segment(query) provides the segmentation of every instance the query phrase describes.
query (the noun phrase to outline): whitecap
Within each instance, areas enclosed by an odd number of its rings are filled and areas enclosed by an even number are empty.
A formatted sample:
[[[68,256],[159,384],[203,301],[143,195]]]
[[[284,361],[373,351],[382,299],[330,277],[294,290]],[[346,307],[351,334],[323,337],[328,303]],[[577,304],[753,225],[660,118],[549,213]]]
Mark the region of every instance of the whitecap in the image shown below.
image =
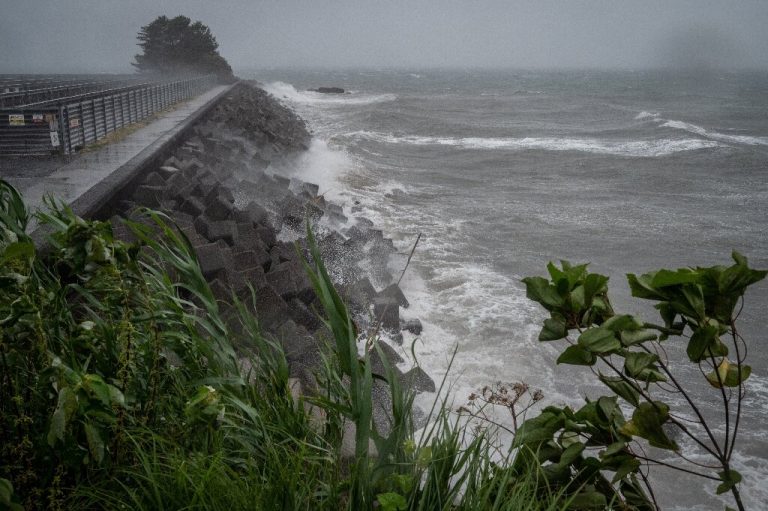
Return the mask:
[[[398,136],[391,134],[366,131],[358,131],[345,134],[348,138],[365,139],[387,144],[405,144],[421,146],[450,146],[466,149],[489,150],[533,150],[556,151],[572,151],[633,157],[655,157],[671,155],[678,152],[712,148],[724,145],[716,141],[697,139],[610,140],[587,138],[527,137],[519,138],[441,137],[416,136],[412,135]]]
[[[373,94],[367,95],[356,92],[345,94],[327,94],[310,91],[299,91],[293,85],[283,82],[277,81],[268,83],[263,86],[264,90],[281,100],[286,100],[293,103],[303,104],[324,105],[362,105],[393,101],[397,99],[396,94]]]
[[[768,145],[768,137],[763,137],[740,135],[731,135],[708,130],[700,126],[687,122],[676,120],[666,120],[661,126],[685,131],[691,133],[696,134],[709,139],[714,140],[731,143],[735,143],[749,145]]]
[[[660,117],[660,113],[656,112],[653,112],[643,111],[641,112],[635,116],[635,120],[643,120],[648,119],[656,121],[661,121]]]

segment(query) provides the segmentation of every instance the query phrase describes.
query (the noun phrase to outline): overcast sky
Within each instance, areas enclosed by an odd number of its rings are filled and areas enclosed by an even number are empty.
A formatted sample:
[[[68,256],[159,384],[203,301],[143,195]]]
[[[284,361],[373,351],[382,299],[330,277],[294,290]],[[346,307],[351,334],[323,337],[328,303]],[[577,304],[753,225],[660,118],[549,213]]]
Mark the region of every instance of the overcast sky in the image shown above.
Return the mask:
[[[0,73],[29,72],[131,72],[130,62],[137,51],[136,32],[157,16],[183,14],[209,25],[220,44],[220,53],[238,70],[268,67],[532,67],[555,68],[563,67],[632,68],[688,65],[768,68],[768,0],[551,0],[220,0],[0,0]]]

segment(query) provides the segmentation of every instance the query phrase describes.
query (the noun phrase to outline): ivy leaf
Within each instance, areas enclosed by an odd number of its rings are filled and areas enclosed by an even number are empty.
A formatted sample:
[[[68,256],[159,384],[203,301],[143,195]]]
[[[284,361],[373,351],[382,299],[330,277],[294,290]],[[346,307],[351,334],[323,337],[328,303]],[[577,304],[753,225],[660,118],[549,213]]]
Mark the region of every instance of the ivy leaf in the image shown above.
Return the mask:
[[[708,381],[714,388],[721,388],[721,386],[730,387],[736,387],[748,379],[751,374],[751,365],[741,365],[741,378],[739,378],[739,368],[737,364],[731,364],[727,358],[723,358],[716,370],[706,375]]]
[[[716,492],[719,495],[724,493],[732,489],[736,485],[741,482],[742,478],[741,474],[735,470],[731,469],[725,471],[719,472],[718,475],[723,482],[717,487]]]
[[[628,331],[623,331],[620,333],[621,343],[625,346],[630,346],[642,343],[648,341],[656,340],[657,336],[653,331],[642,329],[644,330]]]
[[[689,341],[687,348],[687,353],[691,361],[698,363],[707,357],[709,349],[715,346],[717,340],[718,330],[715,326],[707,324],[696,329],[693,333]]]
[[[638,378],[641,373],[647,368],[656,369],[655,363],[659,361],[659,357],[655,354],[643,352],[626,352],[624,368],[626,374],[634,378]]]
[[[599,377],[600,381],[610,388],[613,392],[631,404],[636,408],[639,404],[639,388],[635,384],[631,384],[625,381],[620,377],[610,377],[601,374]]]
[[[579,346],[591,352],[599,354],[603,354],[611,352],[621,348],[621,344],[612,331],[601,327],[593,328],[587,330],[579,336],[578,341]]]
[[[591,272],[584,280],[585,297],[588,303],[594,296],[608,292],[607,291],[607,284],[609,280],[609,277]]]
[[[691,283],[696,283],[699,278],[699,272],[688,268],[682,268],[677,270],[672,270],[662,269],[655,273],[651,280],[650,285],[654,288],[658,288]]]
[[[632,331],[642,329],[643,323],[637,317],[630,315],[617,315],[610,318],[603,323],[600,327],[613,331],[611,332]]]
[[[666,296],[651,284],[651,283],[655,274],[652,273],[639,276],[639,277],[634,274],[627,274],[627,278],[630,288],[632,296],[639,298],[655,300],[666,300]]]
[[[614,484],[623,479],[628,475],[637,471],[641,465],[640,460],[630,455],[622,456],[623,461],[616,470],[615,474],[611,482]]]
[[[573,345],[566,348],[556,361],[557,364],[565,364],[576,365],[591,366],[595,364],[598,358],[594,354],[578,345]]]
[[[545,308],[550,311],[564,306],[564,300],[557,291],[556,287],[549,284],[547,280],[541,277],[527,277],[522,280],[526,285],[526,296],[530,299],[539,303]]]
[[[638,436],[647,440],[651,446],[657,447],[663,449],[676,451],[679,450],[679,446],[667,436],[662,427],[669,417],[669,407],[665,404],[657,401],[653,403],[647,402],[641,403],[635,410],[632,417],[632,420],[627,422],[620,430],[621,433],[629,436]]]
[[[539,335],[538,340],[541,341],[547,341],[558,340],[566,337],[568,331],[565,323],[564,322],[554,318],[549,318],[544,321],[544,326]]]

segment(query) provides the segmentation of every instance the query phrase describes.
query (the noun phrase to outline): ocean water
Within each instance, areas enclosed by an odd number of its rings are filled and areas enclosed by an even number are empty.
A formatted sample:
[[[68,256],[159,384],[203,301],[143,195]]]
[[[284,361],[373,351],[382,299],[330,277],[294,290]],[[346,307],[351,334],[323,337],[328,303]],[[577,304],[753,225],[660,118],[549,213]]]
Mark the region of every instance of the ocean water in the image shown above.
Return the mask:
[[[343,205],[350,216],[367,216],[392,237],[403,256],[391,264],[399,271],[418,234],[423,234],[402,285],[412,304],[402,315],[420,318],[426,326],[414,349],[421,364],[438,382],[446,373],[454,346],[459,349],[448,376],[455,405],[462,404],[471,392],[496,381],[523,381],[544,392],[544,403],[575,404],[601,390],[585,369],[554,365],[559,349],[536,340],[544,310],[526,299],[521,277],[544,274],[547,261],[591,262],[591,270],[611,276],[611,297],[616,309],[655,319],[652,308],[631,299],[624,275],[668,267],[728,264],[732,248],[744,253],[755,267],[768,269],[768,73],[743,73],[468,71],[305,71],[261,70],[252,75],[307,120],[316,139],[294,172],[321,185],[321,193]],[[751,508],[763,508],[768,498],[768,373],[768,354],[760,348],[765,340],[768,285],[762,282],[748,294],[740,327],[751,346],[749,357],[752,368],[736,466],[744,475],[743,496]],[[723,509],[714,496],[714,484],[658,470],[653,472],[664,509]],[[705,401],[717,396],[701,387],[701,374],[683,373],[695,396]],[[350,94],[324,95],[305,91],[316,86],[343,86]],[[684,345],[667,345],[671,359],[684,356]]]

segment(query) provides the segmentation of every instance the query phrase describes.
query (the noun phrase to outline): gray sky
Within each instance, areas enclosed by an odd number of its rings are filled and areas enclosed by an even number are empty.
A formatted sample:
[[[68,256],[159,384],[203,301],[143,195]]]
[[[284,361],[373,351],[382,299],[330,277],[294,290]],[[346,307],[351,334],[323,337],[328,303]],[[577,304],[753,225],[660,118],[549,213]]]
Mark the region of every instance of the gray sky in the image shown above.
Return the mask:
[[[0,0],[0,72],[130,72],[138,29],[158,16],[183,14],[209,25],[220,44],[220,53],[238,70],[261,67],[526,67],[612,67],[633,68],[688,65],[768,68],[768,0],[527,0],[221,0]]]

